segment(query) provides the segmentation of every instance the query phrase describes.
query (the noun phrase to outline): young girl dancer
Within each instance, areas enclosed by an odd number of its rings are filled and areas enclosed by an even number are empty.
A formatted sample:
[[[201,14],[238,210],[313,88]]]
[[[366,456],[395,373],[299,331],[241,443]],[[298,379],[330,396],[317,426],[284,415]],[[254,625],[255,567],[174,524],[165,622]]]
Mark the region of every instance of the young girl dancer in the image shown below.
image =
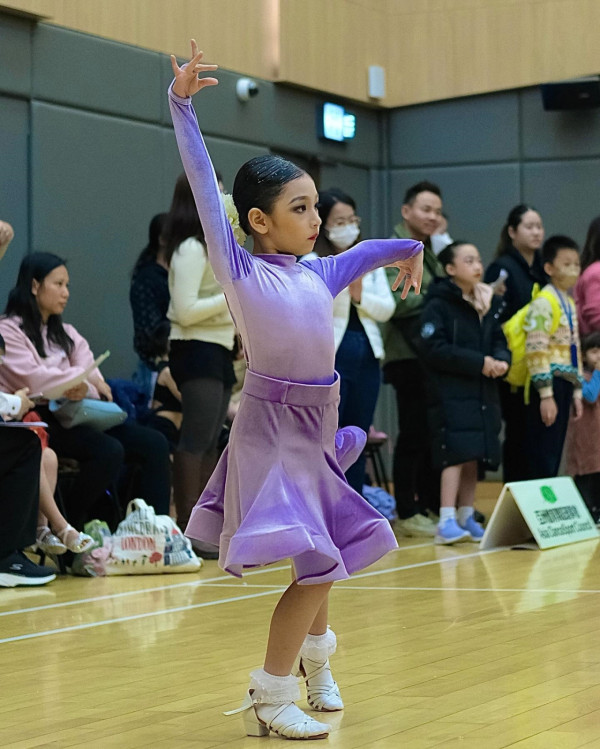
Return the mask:
[[[406,296],[412,286],[418,294],[422,272],[422,244],[411,240],[368,241],[338,256],[296,262],[296,256],[311,252],[319,231],[318,196],[313,180],[297,166],[277,156],[260,156],[243,165],[235,180],[233,194],[242,229],[254,239],[254,256],[236,244],[189,96],[218,80],[197,75],[217,68],[200,62],[202,54],[192,40],[192,60],[181,69],[171,57],[175,80],[168,94],[178,145],[203,225],[210,262],[224,293],[243,343],[248,366],[240,407],[232,428],[229,444],[192,514],[186,533],[191,537],[220,546],[219,566],[237,577],[247,568],[292,558],[295,579],[279,601],[272,618],[264,668],[253,672],[243,711],[248,735],[266,735],[270,730],[286,738],[306,739],[327,737],[330,727],[306,715],[294,703],[300,695],[292,668],[298,653],[311,707],[322,712],[344,708],[328,662],[337,641],[327,625],[327,599],[331,584],[370,564],[397,546],[389,524],[346,484],[343,473],[361,452],[365,433],[353,426],[336,433],[339,379],[334,371],[333,298],[354,280],[377,267],[391,263],[399,268],[396,286],[406,277],[402,295]],[[306,334],[306,314],[315,322],[310,336]]]

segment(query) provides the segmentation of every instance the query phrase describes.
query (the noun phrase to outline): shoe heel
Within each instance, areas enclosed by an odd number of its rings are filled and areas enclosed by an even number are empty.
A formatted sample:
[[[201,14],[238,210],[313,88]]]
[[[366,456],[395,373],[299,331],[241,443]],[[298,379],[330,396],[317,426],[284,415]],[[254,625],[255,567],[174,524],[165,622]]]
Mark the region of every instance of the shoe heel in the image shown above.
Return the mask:
[[[250,706],[244,713],[242,717],[244,728],[248,736],[257,737],[262,737],[269,734],[269,729],[259,721],[255,711],[254,706]]]

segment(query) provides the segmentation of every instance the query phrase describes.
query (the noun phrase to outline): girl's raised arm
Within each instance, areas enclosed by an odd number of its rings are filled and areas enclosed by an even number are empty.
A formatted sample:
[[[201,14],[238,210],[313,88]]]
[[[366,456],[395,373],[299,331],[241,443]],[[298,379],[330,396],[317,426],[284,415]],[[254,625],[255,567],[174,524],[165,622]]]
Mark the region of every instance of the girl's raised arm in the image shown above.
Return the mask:
[[[175,79],[169,90],[169,103],[178,146],[185,171],[193,193],[205,236],[209,259],[217,280],[223,286],[232,281],[248,275],[252,262],[252,256],[237,244],[227,217],[216,178],[191,102],[191,96],[205,87],[218,84],[217,78],[198,78],[198,74],[217,69],[217,65],[205,65],[200,62],[203,52],[198,52],[196,42],[192,39],[192,58],[187,65],[179,67],[174,56],[170,56]]]

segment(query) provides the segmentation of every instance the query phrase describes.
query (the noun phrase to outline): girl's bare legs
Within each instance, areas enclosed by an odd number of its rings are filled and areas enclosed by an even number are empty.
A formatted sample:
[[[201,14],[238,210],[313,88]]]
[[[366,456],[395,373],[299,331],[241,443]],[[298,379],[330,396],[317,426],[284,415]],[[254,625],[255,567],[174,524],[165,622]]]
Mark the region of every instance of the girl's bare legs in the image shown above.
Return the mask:
[[[56,489],[58,474],[58,460],[55,452],[49,448],[45,448],[42,452],[42,456],[40,472],[40,491],[38,521],[38,537],[43,536],[49,526],[59,538],[55,540],[62,552],[58,548],[54,553],[61,553],[65,551],[65,546],[72,551],[78,552],[90,548],[95,544],[90,537],[72,528],[57,506],[54,496]]]
[[[328,607],[329,599],[328,594],[321,605],[309,629],[308,633],[312,635],[322,635],[327,631],[328,619]]]
[[[477,461],[472,461],[461,465],[462,470],[460,476],[460,482],[457,493],[458,499],[458,507],[468,506],[471,507],[474,505],[477,481]]]
[[[42,457],[40,475],[40,498],[39,503],[38,526],[44,526],[49,525],[54,530],[60,530],[67,525],[67,521],[60,512],[55,502],[54,495],[56,488],[58,467],[58,463],[56,453],[52,450],[47,448],[42,451]]]
[[[440,522],[438,526],[434,542],[445,545],[470,540],[470,534],[460,526],[460,520],[457,521],[457,512],[456,507],[463,480],[463,470],[466,464],[461,464],[446,467],[442,470],[440,492]]]
[[[480,524],[476,522],[473,516],[474,511],[473,507],[474,505],[478,473],[478,466],[476,461],[472,461],[463,464],[458,492],[458,504],[457,517],[459,525],[469,531],[473,541],[480,541],[484,534],[484,530]]]
[[[455,465],[443,469],[441,475],[441,492],[440,496],[442,508],[446,507],[451,508],[455,508],[461,480],[462,465]]]
[[[295,661],[307,633],[315,627],[315,621],[321,627],[322,608],[327,602],[327,597],[332,583],[327,583],[312,585],[300,585],[294,581],[287,589],[278,603],[272,616],[264,668],[269,673],[276,676],[288,676],[291,672]],[[325,618],[324,632],[327,627]]]

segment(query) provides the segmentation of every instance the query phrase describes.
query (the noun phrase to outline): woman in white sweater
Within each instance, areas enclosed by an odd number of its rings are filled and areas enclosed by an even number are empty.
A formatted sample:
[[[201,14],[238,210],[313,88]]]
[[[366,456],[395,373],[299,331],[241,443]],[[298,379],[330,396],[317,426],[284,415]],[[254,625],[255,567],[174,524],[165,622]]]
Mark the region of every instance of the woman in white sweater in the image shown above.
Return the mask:
[[[381,380],[380,362],[384,355],[383,343],[378,324],[389,320],[395,310],[395,303],[383,268],[379,268],[351,284],[335,298],[333,307],[336,354],[335,366],[340,376],[339,426],[357,426],[368,432],[376,406]],[[336,188],[319,193],[319,213],[322,220],[320,234],[314,249],[322,256],[344,252],[355,244],[360,236],[360,219],[357,215],[355,200]],[[347,480],[354,490],[362,494],[365,472],[365,458],[363,454],[346,473]]]
[[[178,524],[184,530],[190,515],[216,464],[216,446],[225,419],[232,386],[235,381],[232,359],[234,327],[223,292],[216,280],[205,249],[203,231],[186,175],[181,175],[176,182],[171,208],[167,218],[165,230],[166,255],[169,266],[169,281],[170,301],[168,316],[171,323],[169,360],[171,373],[181,394],[182,420],[179,443],[174,456],[173,488]],[[204,557],[211,556],[208,549],[198,548]]]

